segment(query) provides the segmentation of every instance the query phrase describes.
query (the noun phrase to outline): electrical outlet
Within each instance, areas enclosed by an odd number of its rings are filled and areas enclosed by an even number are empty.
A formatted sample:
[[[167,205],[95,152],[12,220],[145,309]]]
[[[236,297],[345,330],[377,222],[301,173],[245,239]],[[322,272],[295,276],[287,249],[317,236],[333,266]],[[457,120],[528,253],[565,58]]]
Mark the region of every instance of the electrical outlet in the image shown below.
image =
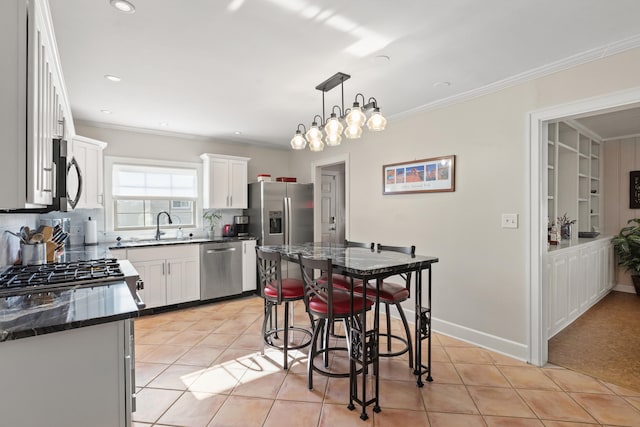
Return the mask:
[[[517,229],[518,227],[518,214],[502,214],[502,220],[501,224],[502,228],[512,228]]]

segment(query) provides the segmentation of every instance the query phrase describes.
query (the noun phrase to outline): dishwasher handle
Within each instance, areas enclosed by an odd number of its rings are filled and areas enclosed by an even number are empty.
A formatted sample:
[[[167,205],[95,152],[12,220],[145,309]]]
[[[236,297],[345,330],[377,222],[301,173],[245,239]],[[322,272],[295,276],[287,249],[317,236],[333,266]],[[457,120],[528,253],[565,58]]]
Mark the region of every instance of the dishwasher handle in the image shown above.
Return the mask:
[[[206,254],[211,254],[225,252],[231,252],[236,251],[236,248],[230,247],[232,248],[213,249],[208,249],[206,250]]]

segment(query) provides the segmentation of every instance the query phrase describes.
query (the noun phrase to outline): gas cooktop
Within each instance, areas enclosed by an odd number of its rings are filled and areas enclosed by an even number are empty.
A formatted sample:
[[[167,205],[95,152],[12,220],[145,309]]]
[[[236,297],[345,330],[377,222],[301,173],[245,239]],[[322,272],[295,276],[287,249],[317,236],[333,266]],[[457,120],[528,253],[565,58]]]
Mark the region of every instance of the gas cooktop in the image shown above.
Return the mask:
[[[124,275],[116,258],[105,258],[94,260],[36,265],[24,265],[12,266],[0,274],[0,297],[21,295],[66,289],[72,286],[89,286],[123,280]]]

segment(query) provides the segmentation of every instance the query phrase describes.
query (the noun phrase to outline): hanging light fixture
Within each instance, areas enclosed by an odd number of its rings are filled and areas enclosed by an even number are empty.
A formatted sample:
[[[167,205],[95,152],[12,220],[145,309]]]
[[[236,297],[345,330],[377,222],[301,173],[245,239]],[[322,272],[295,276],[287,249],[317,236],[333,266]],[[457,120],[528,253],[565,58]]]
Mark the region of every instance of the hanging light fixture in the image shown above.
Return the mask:
[[[322,127],[322,119],[319,115],[315,115],[312,124],[310,128],[305,135],[306,139],[309,143],[309,148],[313,151],[322,151],[324,147],[324,143],[322,143],[323,134],[321,129],[316,121],[316,117],[320,118],[321,122],[320,121]]]
[[[375,107],[373,112],[371,116],[367,121],[367,126],[369,130],[374,131],[381,131],[385,129],[387,121],[380,113],[379,108]]]
[[[304,149],[308,141],[310,151],[322,151],[325,145],[322,140],[324,135],[327,147],[340,145],[342,138],[342,133],[348,139],[360,138],[362,134],[362,128],[366,122],[368,130],[375,131],[381,131],[385,129],[387,120],[381,115],[376,98],[370,98],[365,104],[365,96],[360,93],[356,94],[352,108],[344,110],[344,92],[343,83],[351,77],[344,73],[339,72],[318,85],[316,89],[322,91],[322,116],[318,115],[314,116],[312,124],[308,131],[303,125],[299,124],[295,134],[291,141],[292,148],[298,150]],[[339,85],[341,86],[342,98],[342,104],[333,106],[329,119],[325,119],[325,93]],[[368,120],[366,114],[370,110],[374,110]],[[303,134],[300,130],[300,125],[306,130]],[[362,101],[362,107],[358,101],[360,96]],[[340,115],[335,114],[337,108]]]
[[[303,124],[299,124],[296,133],[292,139],[291,141],[291,145],[293,149],[297,150],[301,150],[305,148],[307,144],[307,142],[303,134],[300,130],[300,126],[302,126],[306,134],[306,128]]]

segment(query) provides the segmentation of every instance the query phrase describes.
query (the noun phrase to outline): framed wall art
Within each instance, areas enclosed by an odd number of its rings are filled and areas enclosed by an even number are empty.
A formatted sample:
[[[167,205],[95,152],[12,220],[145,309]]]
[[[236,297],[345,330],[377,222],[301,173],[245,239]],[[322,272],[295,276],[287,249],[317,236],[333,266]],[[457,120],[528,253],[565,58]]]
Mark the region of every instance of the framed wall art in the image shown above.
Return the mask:
[[[383,195],[403,194],[437,192],[451,192],[455,191],[455,155],[446,156],[426,159],[383,165]]]

